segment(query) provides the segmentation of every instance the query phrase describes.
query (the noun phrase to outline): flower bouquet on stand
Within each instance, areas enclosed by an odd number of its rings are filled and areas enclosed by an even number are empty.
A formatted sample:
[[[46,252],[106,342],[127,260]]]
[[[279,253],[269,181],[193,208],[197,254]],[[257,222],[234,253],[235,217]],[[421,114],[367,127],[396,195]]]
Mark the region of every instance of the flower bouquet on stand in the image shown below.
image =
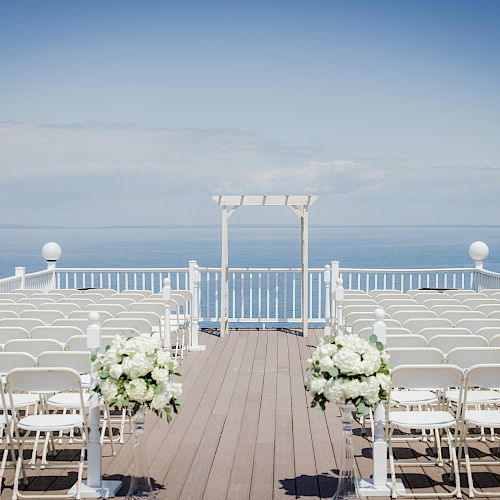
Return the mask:
[[[170,353],[163,350],[158,340],[141,336],[125,337],[116,336],[106,351],[92,357],[93,367],[96,377],[94,391],[102,396],[109,407],[128,411],[134,421],[134,437],[133,470],[129,491],[126,498],[154,498],[154,493],[148,470],[146,455],[146,448],[143,441],[145,413],[148,409],[171,422],[172,413],[178,413],[180,406],[179,398],[182,392],[182,383],[172,382],[172,376],[176,374],[177,362],[171,358]]]
[[[312,358],[308,360],[308,376],[306,380],[306,388],[313,396],[311,407],[320,407],[324,412],[327,402],[336,403],[340,409],[343,428],[343,440],[342,461],[340,465],[338,486],[334,499],[341,500],[360,498],[354,460],[354,453],[352,441],[352,428],[353,412],[359,417],[365,417],[374,406],[387,400],[390,383],[390,373],[387,354],[382,343],[378,342],[376,336],[372,336],[369,341],[352,334],[340,334],[335,337],[330,335],[323,337],[315,350]]]

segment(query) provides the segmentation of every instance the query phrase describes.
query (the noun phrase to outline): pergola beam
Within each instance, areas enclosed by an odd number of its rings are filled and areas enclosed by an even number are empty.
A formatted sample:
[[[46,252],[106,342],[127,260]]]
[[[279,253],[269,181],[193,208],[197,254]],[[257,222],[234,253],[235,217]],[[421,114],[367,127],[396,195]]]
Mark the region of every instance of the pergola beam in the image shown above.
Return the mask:
[[[301,264],[302,276],[301,307],[303,334],[306,338],[308,331],[308,318],[309,314],[308,307],[308,208],[319,198],[314,195],[216,195],[211,198],[222,208],[221,255],[221,319],[220,332],[222,337],[227,333],[229,320],[228,305],[228,224],[229,219],[236,209],[242,206],[288,206],[300,220],[301,226]]]

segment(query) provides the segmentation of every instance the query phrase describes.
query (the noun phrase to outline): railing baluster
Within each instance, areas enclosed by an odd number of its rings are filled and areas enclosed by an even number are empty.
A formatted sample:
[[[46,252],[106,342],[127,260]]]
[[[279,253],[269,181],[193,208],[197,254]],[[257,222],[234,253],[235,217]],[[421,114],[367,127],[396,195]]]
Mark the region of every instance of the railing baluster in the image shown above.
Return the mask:
[[[249,318],[252,319],[254,318],[253,309],[253,273],[249,271]]]

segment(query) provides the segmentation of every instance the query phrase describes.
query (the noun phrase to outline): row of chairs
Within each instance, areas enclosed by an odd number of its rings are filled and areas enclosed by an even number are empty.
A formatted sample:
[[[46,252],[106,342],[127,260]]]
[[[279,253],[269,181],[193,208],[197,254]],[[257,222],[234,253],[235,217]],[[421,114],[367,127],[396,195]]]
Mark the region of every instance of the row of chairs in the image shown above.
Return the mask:
[[[500,495],[499,491],[480,491],[474,483],[472,471],[474,466],[496,465],[500,463],[494,456],[488,456],[486,460],[475,458],[470,448],[471,441],[482,438],[473,432],[476,428],[500,428],[500,393],[498,389],[500,382],[500,364],[484,364],[471,366],[466,370],[454,364],[434,364],[430,361],[424,364],[403,364],[394,368],[392,372],[392,386],[387,407],[387,424],[386,429],[393,497],[398,497],[396,481],[396,467],[437,466],[444,467],[446,463],[450,468],[450,478],[454,479],[455,486],[453,490],[446,493],[426,493],[426,496],[440,497],[461,496],[461,486],[460,469],[465,465],[470,498],[480,494],[489,498]],[[426,455],[424,460],[396,460],[394,450],[395,446],[401,439],[422,438],[433,439],[436,451],[433,457]],[[441,449],[445,445],[449,451],[449,460],[444,459]],[[423,433],[419,436],[412,435],[412,431]]]

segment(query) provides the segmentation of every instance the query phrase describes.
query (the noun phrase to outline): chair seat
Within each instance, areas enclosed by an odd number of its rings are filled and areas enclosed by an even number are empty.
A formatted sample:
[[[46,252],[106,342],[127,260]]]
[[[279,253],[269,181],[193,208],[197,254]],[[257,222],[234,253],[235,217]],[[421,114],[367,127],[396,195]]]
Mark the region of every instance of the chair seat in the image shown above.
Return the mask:
[[[82,416],[79,414],[45,414],[41,415],[32,415],[22,418],[18,423],[18,428],[29,431],[49,431],[68,430],[73,428],[82,426],[84,421]]]
[[[474,425],[488,427],[492,426],[496,427],[500,426],[500,410],[465,410],[465,423],[469,425]]]
[[[13,400],[15,408],[20,408],[28,406],[36,405],[40,402],[39,396],[35,394],[23,393],[13,394]],[[7,396],[5,399],[7,409],[11,409],[10,398]],[[4,409],[2,403],[0,400],[0,409]]]
[[[471,390],[467,392],[467,404],[491,403],[495,403],[500,402],[500,393],[496,391],[488,390]],[[458,402],[459,392],[458,390],[450,390],[446,392],[446,400],[453,402]]]
[[[60,408],[77,409],[81,408],[80,393],[59,393],[47,399],[49,406]],[[83,397],[83,402],[86,408],[89,404],[90,394],[84,392]]]
[[[399,404],[406,405],[428,404],[433,403],[437,401],[437,397],[434,393],[430,391],[414,390],[409,390],[405,391],[401,390],[393,390],[391,393],[391,400]]]
[[[435,429],[452,427],[456,425],[456,420],[453,415],[446,411],[389,411],[389,422],[394,425],[405,428],[412,429]]]

